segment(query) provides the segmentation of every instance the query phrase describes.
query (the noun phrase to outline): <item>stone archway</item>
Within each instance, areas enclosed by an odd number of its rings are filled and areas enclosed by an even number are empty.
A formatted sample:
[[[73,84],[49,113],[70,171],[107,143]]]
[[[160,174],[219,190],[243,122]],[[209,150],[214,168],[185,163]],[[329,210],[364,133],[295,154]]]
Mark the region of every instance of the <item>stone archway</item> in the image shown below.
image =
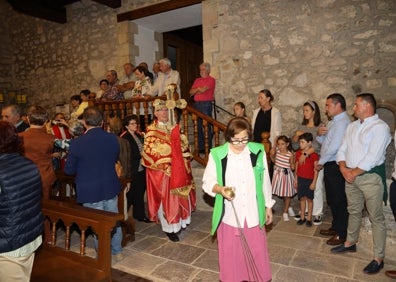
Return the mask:
[[[386,154],[386,171],[387,177],[389,180],[394,169],[394,161],[396,156],[394,135],[396,128],[396,99],[392,99],[390,100],[383,100],[377,101],[377,112],[381,119],[382,119],[389,125],[392,135],[392,140],[390,145],[388,146]]]
[[[392,133],[394,133],[396,129],[396,99],[385,100],[381,99],[382,100],[377,101],[377,111],[380,117],[386,122],[387,122],[390,127]]]

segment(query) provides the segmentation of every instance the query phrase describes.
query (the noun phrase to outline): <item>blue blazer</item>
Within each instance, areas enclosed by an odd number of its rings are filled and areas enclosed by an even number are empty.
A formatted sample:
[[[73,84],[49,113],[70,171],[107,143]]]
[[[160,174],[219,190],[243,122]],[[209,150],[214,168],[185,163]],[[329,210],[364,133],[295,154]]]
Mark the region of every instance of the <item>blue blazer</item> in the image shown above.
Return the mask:
[[[100,126],[89,130],[84,134],[71,142],[67,159],[64,170],[65,174],[76,175],[77,203],[94,203],[105,200],[109,200],[118,195],[121,189],[121,185],[117,176],[115,169],[115,163],[117,162],[119,153],[119,145],[116,135],[105,132]]]

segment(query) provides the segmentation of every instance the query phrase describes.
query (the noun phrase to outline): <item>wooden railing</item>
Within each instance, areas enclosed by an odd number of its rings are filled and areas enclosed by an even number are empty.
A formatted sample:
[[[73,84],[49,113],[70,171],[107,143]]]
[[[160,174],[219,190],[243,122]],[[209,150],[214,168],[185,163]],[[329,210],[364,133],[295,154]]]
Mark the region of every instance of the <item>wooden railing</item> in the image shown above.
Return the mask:
[[[199,164],[206,165],[209,153],[209,126],[212,126],[213,142],[213,146],[217,146],[221,144],[221,134],[225,131],[226,125],[217,121],[214,119],[196,110],[189,104],[182,112],[180,119],[180,125],[182,133],[185,133],[193,149],[193,157]],[[134,98],[126,100],[100,102],[90,101],[90,105],[94,105],[98,107],[103,111],[105,120],[104,125],[107,129],[107,121],[109,117],[115,116],[122,119],[134,112],[139,114],[142,105],[145,115],[145,124],[148,125],[149,117],[149,108],[152,108],[152,104],[155,99],[167,99],[163,96],[162,97]],[[205,153],[200,156],[198,145],[198,119],[201,118],[204,130]]]
[[[199,164],[206,165],[208,159],[209,151],[209,127],[212,126],[212,133],[213,137],[212,142],[213,147],[219,146],[222,142],[221,135],[226,129],[226,125],[198,111],[191,106],[188,105],[183,111],[181,124],[182,132],[188,136],[188,137],[193,136],[191,141],[189,137],[190,143],[193,147],[193,157]],[[202,157],[200,154],[198,144],[198,120],[200,117],[202,119],[202,123],[204,135],[204,145],[205,151]],[[192,134],[189,133],[192,128]]]
[[[111,281],[111,232],[118,221],[123,219],[123,215],[115,213],[109,212],[83,207],[71,202],[63,202],[51,200],[42,200],[42,212],[46,220],[50,222],[51,226],[51,232],[50,241],[44,241],[42,246],[37,252],[34,263],[31,279],[32,282],[39,281]],[[91,228],[97,234],[98,244],[96,257],[92,257],[85,255],[86,245],[86,231]],[[80,231],[78,252],[72,251],[70,246],[72,230],[76,224]],[[65,231],[64,245],[57,243],[57,226],[62,223],[65,227]]]
[[[166,100],[165,95],[160,97],[149,97],[147,98],[143,97],[139,97],[130,99],[113,101],[99,102],[92,100],[88,101],[90,106],[96,105],[104,114],[104,127],[107,128],[107,121],[109,117],[115,116],[124,119],[125,117],[134,113],[140,115],[141,106],[144,110],[145,121],[146,127],[149,122],[148,116],[149,118],[149,109],[152,108],[152,104],[155,99],[161,99]]]

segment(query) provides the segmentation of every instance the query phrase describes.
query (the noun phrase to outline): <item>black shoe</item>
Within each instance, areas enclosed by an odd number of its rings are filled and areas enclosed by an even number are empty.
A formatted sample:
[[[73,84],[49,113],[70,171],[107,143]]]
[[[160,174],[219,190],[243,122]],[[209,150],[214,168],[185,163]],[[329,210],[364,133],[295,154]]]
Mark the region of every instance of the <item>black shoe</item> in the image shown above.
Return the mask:
[[[308,220],[307,222],[306,220],[306,226],[308,227],[312,227],[312,221]]]
[[[375,260],[372,260],[364,269],[363,271],[367,274],[375,274],[379,272],[384,266],[384,262],[382,259],[381,263],[379,263]]]
[[[299,225],[303,225],[306,221],[306,219],[299,219],[301,220],[297,221],[298,226]]]
[[[356,244],[352,245],[348,247],[344,247],[346,246],[343,244],[341,245],[340,245],[336,247],[331,248],[331,252],[336,253],[352,252],[356,252]]]
[[[137,219],[138,221],[147,223],[151,223],[151,222],[147,217],[143,217],[145,218]]]
[[[177,234],[175,233],[171,233],[165,232],[165,233],[172,242],[178,242],[179,240],[179,238]]]

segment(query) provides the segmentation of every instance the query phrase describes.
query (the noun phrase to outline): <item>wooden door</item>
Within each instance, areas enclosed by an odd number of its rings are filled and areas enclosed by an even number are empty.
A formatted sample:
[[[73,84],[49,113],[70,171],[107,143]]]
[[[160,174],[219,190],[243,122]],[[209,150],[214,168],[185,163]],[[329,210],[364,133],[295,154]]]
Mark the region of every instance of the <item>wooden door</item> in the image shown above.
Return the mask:
[[[164,55],[171,60],[172,64],[172,68],[179,71],[181,80],[181,97],[189,101],[189,91],[195,79],[195,78],[199,77],[199,66],[203,60],[203,50],[202,46],[200,46],[184,39],[171,34],[164,33],[163,39],[164,45]]]

